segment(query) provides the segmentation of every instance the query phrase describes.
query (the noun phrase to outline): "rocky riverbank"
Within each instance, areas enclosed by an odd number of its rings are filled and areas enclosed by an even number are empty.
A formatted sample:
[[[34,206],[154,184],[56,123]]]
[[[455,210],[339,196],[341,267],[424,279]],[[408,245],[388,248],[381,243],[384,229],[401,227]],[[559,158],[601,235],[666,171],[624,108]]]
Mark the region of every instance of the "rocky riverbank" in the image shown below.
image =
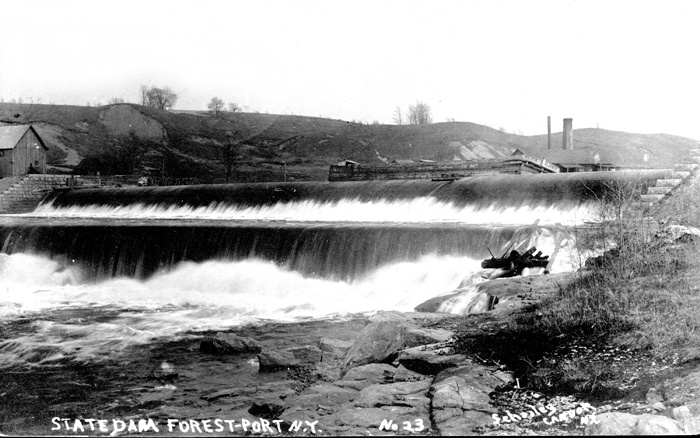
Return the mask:
[[[430,312],[379,312],[373,315],[289,323],[260,323],[225,332],[191,333],[173,340],[132,347],[118,355],[88,363],[61,360],[41,365],[37,362],[51,352],[36,352],[29,366],[6,369],[0,375],[0,432],[5,434],[70,435],[160,435],[368,435],[428,435],[619,434],[700,433],[700,361],[659,360],[646,353],[610,344],[604,337],[591,338],[577,334],[556,336],[520,335],[510,329],[520,317],[538,318],[537,302],[555,297],[579,273],[497,279],[442,296],[418,307],[426,311],[460,295],[491,309],[474,315],[459,316]],[[2,338],[14,339],[27,330],[29,318],[1,323]],[[76,318],[76,310],[51,313],[54,320]],[[601,367],[598,375],[589,369],[577,380],[578,367]],[[91,316],[80,314],[88,325]]]

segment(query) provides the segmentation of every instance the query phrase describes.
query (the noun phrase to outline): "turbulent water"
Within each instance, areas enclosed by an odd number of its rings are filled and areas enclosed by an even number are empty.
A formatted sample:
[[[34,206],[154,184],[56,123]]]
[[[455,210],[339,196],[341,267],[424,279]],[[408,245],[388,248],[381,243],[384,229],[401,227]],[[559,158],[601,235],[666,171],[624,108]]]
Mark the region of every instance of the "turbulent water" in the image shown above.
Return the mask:
[[[56,359],[99,360],[134,345],[158,339],[172,339],[198,331],[224,329],[252,323],[334,317],[379,310],[409,311],[426,300],[481,281],[481,259],[513,249],[524,250],[533,246],[551,256],[550,272],[572,270],[571,250],[575,227],[595,220],[595,202],[611,181],[625,180],[624,174],[601,174],[596,176],[542,175],[467,178],[453,183],[422,181],[339,183],[256,184],[167,188],[87,189],[58,193],[31,214],[0,217],[0,316],[5,322],[28,321],[29,329],[0,343],[0,364],[36,363],[49,364]],[[448,312],[469,309],[472,304],[468,297],[441,309]]]

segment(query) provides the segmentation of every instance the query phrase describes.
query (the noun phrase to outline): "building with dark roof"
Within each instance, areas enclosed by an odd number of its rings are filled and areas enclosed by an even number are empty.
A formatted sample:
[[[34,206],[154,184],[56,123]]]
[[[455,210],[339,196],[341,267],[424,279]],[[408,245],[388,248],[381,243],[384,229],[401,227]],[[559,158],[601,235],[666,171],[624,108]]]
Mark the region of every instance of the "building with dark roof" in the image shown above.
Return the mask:
[[[610,158],[596,151],[584,149],[580,150],[566,149],[546,149],[537,151],[529,155],[545,160],[549,164],[558,167],[560,172],[564,173],[577,172],[602,171],[619,170],[620,166],[614,164]],[[514,156],[525,155],[522,151],[518,149],[513,154]]]
[[[30,125],[12,125],[8,126],[0,126],[0,178],[10,177],[32,173],[40,173],[42,174],[46,172],[46,155],[47,147],[35,129]]]

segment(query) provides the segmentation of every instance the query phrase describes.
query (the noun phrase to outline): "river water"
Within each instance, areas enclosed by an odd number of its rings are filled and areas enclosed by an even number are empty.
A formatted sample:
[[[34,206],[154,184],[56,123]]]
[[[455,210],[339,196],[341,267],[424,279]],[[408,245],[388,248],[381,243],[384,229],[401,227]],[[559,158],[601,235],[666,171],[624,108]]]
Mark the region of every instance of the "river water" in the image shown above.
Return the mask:
[[[97,362],[110,359],[135,346],[180,339],[203,331],[228,329],[254,324],[349,318],[353,315],[382,310],[409,311],[430,298],[482,281],[480,263],[484,258],[534,246],[551,257],[549,272],[570,271],[577,263],[572,250],[577,229],[595,220],[595,204],[611,182],[639,179],[639,175],[616,172],[581,175],[523,175],[468,178],[453,182],[411,181],[332,183],[249,184],[163,188],[80,189],[56,194],[31,214],[0,216],[0,317],[5,325],[25,320],[22,330],[5,331],[0,343],[0,367],[47,366],[60,362]],[[645,181],[652,181],[659,173],[644,173]]]

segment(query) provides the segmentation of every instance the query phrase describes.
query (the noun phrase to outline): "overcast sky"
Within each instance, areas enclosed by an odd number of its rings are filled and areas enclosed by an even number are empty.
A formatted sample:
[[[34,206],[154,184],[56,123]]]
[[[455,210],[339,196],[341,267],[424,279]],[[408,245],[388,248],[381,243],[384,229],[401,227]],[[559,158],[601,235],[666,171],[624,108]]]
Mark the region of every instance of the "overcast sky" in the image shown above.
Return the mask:
[[[450,119],[473,122],[527,135],[546,134],[546,116],[552,116],[554,131],[561,131],[561,118],[573,117],[574,128],[595,127],[638,133],[667,133],[700,139],[700,1],[407,1],[297,1],[206,1],[0,0],[0,97],[6,101],[21,98],[25,102],[85,105],[105,104],[114,96],[136,103],[140,84],[169,87],[179,95],[175,109],[204,110],[213,96],[238,104],[246,111],[315,116],[369,122],[392,123],[394,110],[421,101],[430,105],[435,123]]]

